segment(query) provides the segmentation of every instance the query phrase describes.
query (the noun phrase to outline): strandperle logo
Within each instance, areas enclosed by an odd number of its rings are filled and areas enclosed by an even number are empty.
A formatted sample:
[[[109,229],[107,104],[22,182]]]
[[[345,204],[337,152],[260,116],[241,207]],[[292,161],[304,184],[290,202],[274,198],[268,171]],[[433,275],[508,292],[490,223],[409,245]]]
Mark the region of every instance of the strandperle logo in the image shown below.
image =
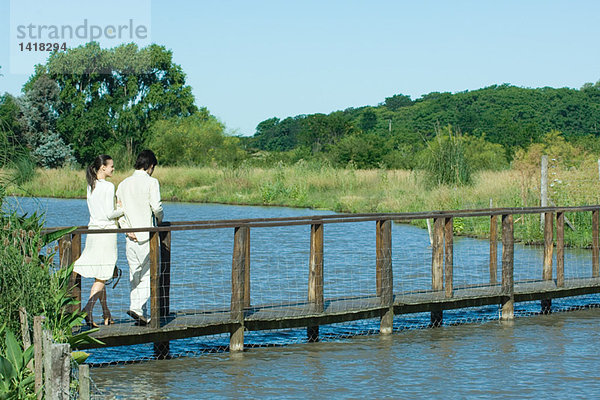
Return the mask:
[[[116,24],[96,25],[88,23],[88,19],[84,19],[82,23],[78,25],[66,24],[68,25],[43,25],[31,23],[27,25],[16,25],[17,39],[53,40],[82,39],[92,41],[104,38],[107,39],[123,39],[127,40],[144,39],[148,39],[148,27],[143,24],[136,24],[133,19],[129,19],[128,24]]]

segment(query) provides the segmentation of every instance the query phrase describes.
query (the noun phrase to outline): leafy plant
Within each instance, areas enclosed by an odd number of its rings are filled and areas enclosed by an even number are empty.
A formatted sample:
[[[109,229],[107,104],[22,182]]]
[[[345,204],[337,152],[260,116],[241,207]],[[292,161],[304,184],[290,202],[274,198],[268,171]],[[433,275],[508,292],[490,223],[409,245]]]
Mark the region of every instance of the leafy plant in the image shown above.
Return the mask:
[[[31,398],[35,398],[34,387],[34,377],[33,372],[26,367],[33,357],[33,345],[24,350],[10,330],[7,330],[5,336],[5,354],[0,354],[0,400],[17,398],[22,399]]]

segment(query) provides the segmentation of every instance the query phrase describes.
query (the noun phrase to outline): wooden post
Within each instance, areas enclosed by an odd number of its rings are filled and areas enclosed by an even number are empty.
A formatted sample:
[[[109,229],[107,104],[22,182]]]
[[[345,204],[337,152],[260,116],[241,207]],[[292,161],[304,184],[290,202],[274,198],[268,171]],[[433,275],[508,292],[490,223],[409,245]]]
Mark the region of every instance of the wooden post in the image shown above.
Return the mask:
[[[23,344],[23,349],[25,350],[31,346],[31,338],[29,330],[29,326],[28,317],[25,307],[19,307],[19,312],[21,331],[22,338]],[[33,360],[30,360],[27,366],[32,372],[34,369],[33,364]]]
[[[311,224],[310,252],[309,267],[308,300],[312,308],[312,312],[317,313],[322,313],[324,309],[324,248],[323,243],[324,239],[323,224]],[[310,342],[318,341],[319,337],[319,326],[307,326],[307,337]]]
[[[393,281],[392,258],[392,222],[389,220],[379,220],[377,223],[377,229],[380,240],[378,242],[379,248],[377,252],[378,256],[377,263],[379,266],[381,282],[381,294],[380,298],[382,306],[386,307],[382,312],[380,320],[380,334],[391,334],[393,330],[393,318],[394,314],[393,307]]]
[[[497,235],[497,229],[498,225],[497,220],[497,215],[492,215],[490,219],[490,253],[489,267],[490,285],[496,285],[497,283]]]
[[[596,278],[600,276],[599,260],[599,225],[599,210],[593,210],[592,213],[592,266],[592,277]]]
[[[78,303],[72,306],[72,311],[81,311],[81,291],[82,285],[81,281],[81,277],[78,273],[73,272],[70,279],[71,293],[72,296]],[[81,234],[72,234],[72,262],[75,262],[81,255],[82,248],[81,247]]]
[[[501,320],[510,320],[514,319],[514,236],[513,215],[509,214],[502,215],[502,288],[503,298]]]
[[[50,331],[43,331],[43,350],[44,366],[45,388],[45,400],[58,400],[69,399],[70,371],[70,366],[71,352],[69,344],[56,344],[52,342]]]
[[[43,336],[42,323],[45,317],[41,316],[34,316],[34,361],[35,391],[37,394],[37,398],[38,400],[42,399],[43,395],[42,389],[43,375]]]
[[[170,279],[171,257],[171,231],[159,232],[160,246],[160,269],[158,281],[159,291],[159,312],[160,320],[163,321],[170,316]],[[170,351],[170,341],[165,341],[163,342],[154,342],[153,346],[155,356],[160,359],[168,358]],[[170,226],[170,222],[162,222],[159,226]]]
[[[380,260],[382,260],[381,247],[382,249],[381,240],[381,225],[382,221],[376,221],[376,296],[381,297],[381,264]]]
[[[244,289],[245,271],[246,243],[248,236],[249,227],[245,226],[235,227],[234,236],[234,244],[232,262],[232,280],[231,285],[232,291],[231,298],[230,315],[232,320],[237,322],[237,324],[230,333],[230,351],[243,351],[244,347]]]
[[[445,218],[444,225],[445,223],[444,230],[445,252],[444,268],[445,274],[445,292],[446,298],[453,298],[453,218],[449,217]]]
[[[441,217],[434,218],[433,236],[432,247],[432,291],[442,291],[444,279],[443,264],[444,255],[443,254],[444,228],[444,221]],[[431,326],[437,326],[441,325],[443,318],[443,312],[441,309],[437,309],[431,312]]]
[[[160,286],[159,270],[160,272],[160,249],[159,236],[158,232],[150,232],[149,244],[150,248],[149,259],[150,257],[150,295],[151,309],[150,313],[151,319],[149,324],[151,328],[156,329],[160,327],[161,323],[160,313],[161,311]]]
[[[90,384],[89,365],[85,364],[81,364],[78,368],[79,372],[79,400],[90,400]]]
[[[564,287],[564,224],[565,220],[564,216],[564,212],[557,212],[556,217],[556,234],[557,232],[556,257],[557,263],[556,267],[557,271],[557,287]]]
[[[244,281],[245,285],[244,292],[244,307],[247,308],[251,307],[250,284],[251,280],[250,279],[250,246],[251,242],[250,235],[250,228],[248,227],[246,244],[245,249],[245,277]]]
[[[543,270],[542,279],[546,281],[551,281],[553,276],[552,260],[553,254],[553,221],[554,217],[552,212],[546,212],[544,215],[544,253]],[[546,314],[551,312],[551,299],[541,299],[541,309],[542,313]]]

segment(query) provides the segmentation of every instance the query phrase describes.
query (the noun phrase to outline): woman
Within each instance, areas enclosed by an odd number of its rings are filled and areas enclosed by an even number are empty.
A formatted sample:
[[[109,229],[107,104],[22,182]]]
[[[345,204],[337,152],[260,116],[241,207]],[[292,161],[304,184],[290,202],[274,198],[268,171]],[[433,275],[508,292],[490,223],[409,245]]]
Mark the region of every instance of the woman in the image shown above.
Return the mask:
[[[105,283],[108,279],[112,278],[117,259],[117,236],[114,232],[107,234],[88,234],[86,239],[85,248],[80,258],[75,262],[74,271],[84,277],[93,277],[95,281],[92,286],[89,299],[83,310],[87,314],[85,318],[88,325],[92,327],[99,327],[93,320],[93,310],[96,300],[100,300],[103,312],[104,325],[114,324],[107,305]],[[90,216],[89,229],[113,229],[118,228],[116,220],[123,215],[123,208],[115,208],[115,189],[113,184],[104,180],[112,176],[114,169],[113,159],[107,155],[99,155],[87,169],[86,174],[87,184],[87,203]]]

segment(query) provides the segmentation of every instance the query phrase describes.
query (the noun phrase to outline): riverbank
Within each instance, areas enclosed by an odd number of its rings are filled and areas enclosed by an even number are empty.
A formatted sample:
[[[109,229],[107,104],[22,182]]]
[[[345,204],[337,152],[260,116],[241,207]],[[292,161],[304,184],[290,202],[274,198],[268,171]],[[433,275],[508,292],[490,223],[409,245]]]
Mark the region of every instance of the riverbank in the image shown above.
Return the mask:
[[[354,170],[325,167],[315,168],[303,165],[268,168],[212,168],[158,167],[154,175],[160,181],[162,197],[166,201],[197,202],[249,205],[275,205],[324,209],[340,212],[408,212],[480,208],[488,208],[491,200],[493,207],[539,206],[540,181],[539,173],[514,170],[477,172],[474,176],[474,184],[464,187],[425,187],[420,172],[400,170]],[[65,169],[47,170],[39,169],[31,181],[19,186],[12,185],[7,188],[7,194],[19,196],[71,198],[85,198],[85,171]],[[600,204],[600,185],[595,168],[585,166],[577,170],[553,170],[549,195],[555,204],[561,206]],[[586,247],[591,243],[591,238],[578,233],[591,224],[591,215],[567,215],[576,227],[576,231],[566,230],[566,240],[569,245]],[[542,240],[538,217],[531,215],[518,221],[515,228],[516,237],[521,241],[534,242]],[[455,233],[485,237],[490,228],[488,218],[469,218],[455,221]],[[117,185],[133,171],[116,171],[111,181]]]

